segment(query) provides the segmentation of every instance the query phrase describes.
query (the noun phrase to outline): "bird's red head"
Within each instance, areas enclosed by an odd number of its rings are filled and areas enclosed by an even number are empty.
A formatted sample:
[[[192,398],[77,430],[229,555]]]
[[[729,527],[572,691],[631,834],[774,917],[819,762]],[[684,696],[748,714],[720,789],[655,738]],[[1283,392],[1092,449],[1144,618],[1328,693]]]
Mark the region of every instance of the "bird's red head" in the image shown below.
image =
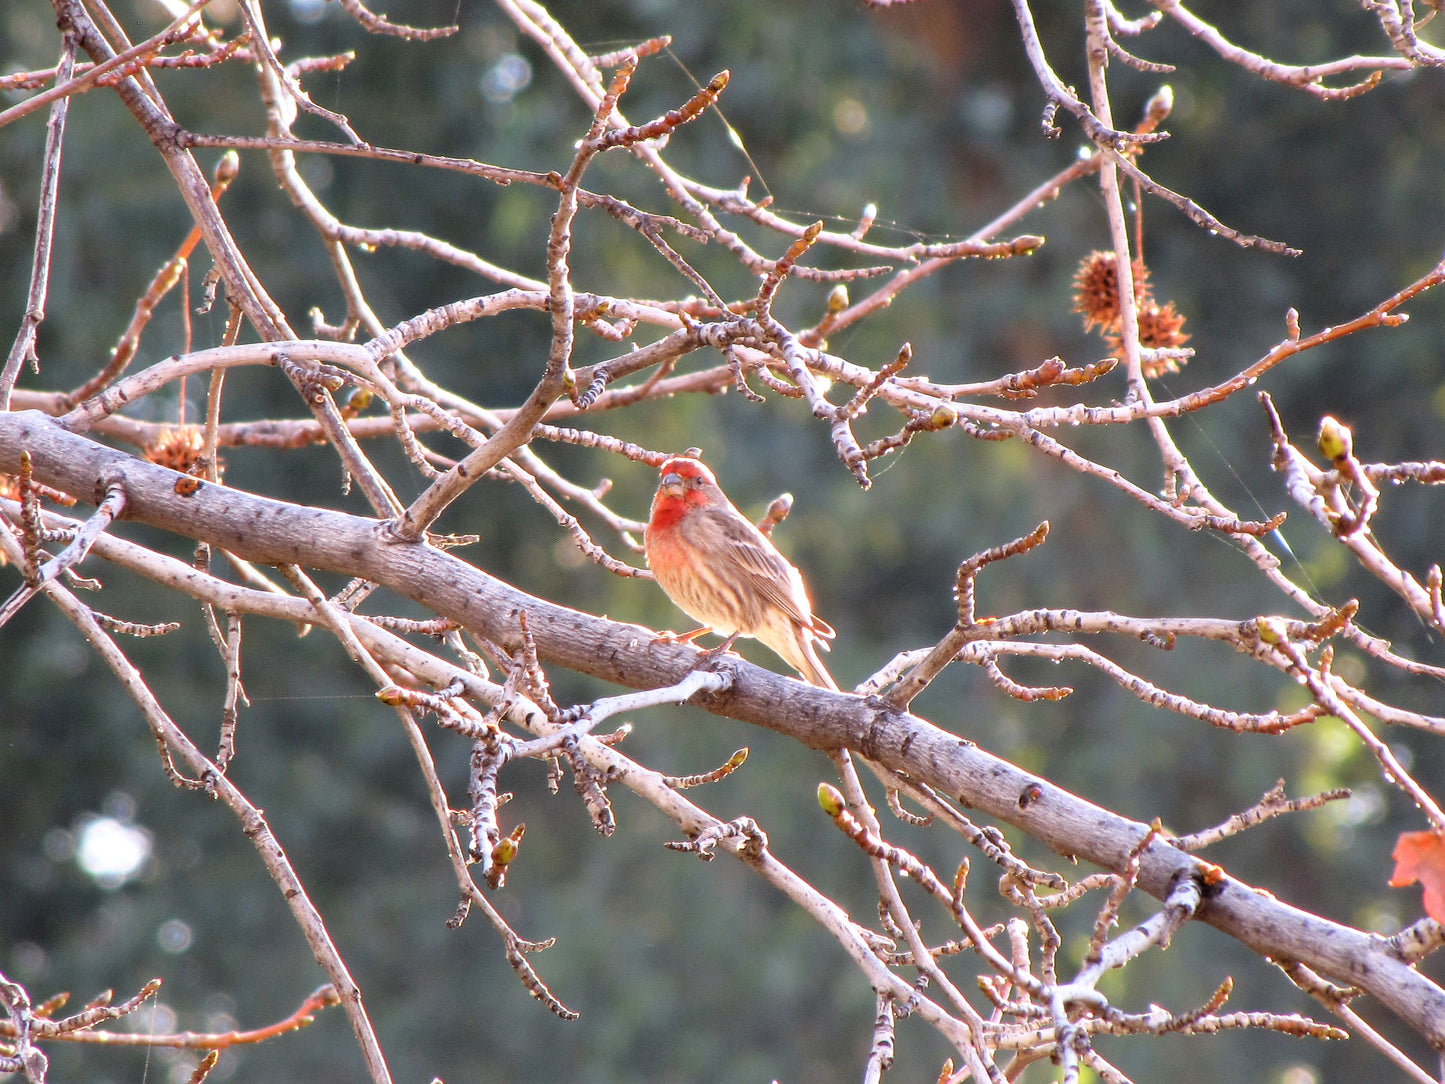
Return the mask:
[[[716,485],[715,476],[702,462],[695,458],[683,456],[677,456],[667,460],[660,469],[661,485],[665,487],[681,485],[685,489],[707,484]]]
[[[653,504],[653,524],[673,522],[691,508],[715,504],[721,496],[714,475],[700,460],[686,456],[676,456],[665,461],[660,469],[660,483]]]

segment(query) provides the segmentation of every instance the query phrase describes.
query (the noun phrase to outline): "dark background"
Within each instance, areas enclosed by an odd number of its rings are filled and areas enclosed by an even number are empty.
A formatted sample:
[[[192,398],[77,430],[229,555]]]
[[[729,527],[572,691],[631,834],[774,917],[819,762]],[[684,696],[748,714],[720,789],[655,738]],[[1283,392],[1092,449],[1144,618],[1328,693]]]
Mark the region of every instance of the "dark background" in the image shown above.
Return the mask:
[[[679,830],[622,790],[612,793],[621,830],[602,841],[568,790],[548,798],[539,764],[510,768],[505,824],[529,824],[521,861],[497,901],[521,936],[560,940],[531,962],[580,1021],[561,1023],[525,995],[482,919],[449,932],[456,892],[403,734],[332,640],[255,620],[246,625],[246,709],[232,776],[269,817],[362,987],[397,1080],[830,1080],[854,1078],[865,1058],[874,1000],[861,975],[807,918],[735,864],[665,854]],[[78,1004],[109,986],[122,998],[156,975],[171,1019],[148,1006],[131,1027],[255,1027],[288,1013],[323,977],[249,844],[225,810],[168,786],[139,714],[66,621],[35,601],[0,636],[0,969],[40,997],[68,988]],[[879,240],[962,238],[1072,160],[1082,141],[1066,120],[1059,141],[1040,138],[1041,99],[1007,5],[969,0],[874,12],[840,0],[802,4],[555,2],[550,10],[592,52],[671,33],[672,51],[644,63],[623,106],[635,122],[677,105],[722,67],[733,72],[722,110],[748,147],[743,158],[714,114],[672,137],[670,162],[719,187],[748,177],[794,220],[844,224],[875,201]],[[1237,618],[1290,610],[1231,543],[1154,518],[1119,493],[1009,443],[976,443],[957,432],[919,439],[860,492],[796,400],[725,397],[648,404],[595,421],[600,430],[662,450],[700,445],[735,501],[752,515],[784,489],[800,499],[777,538],[807,574],[817,610],[840,630],[830,667],[845,687],[950,627],[953,572],[963,557],[1052,521],[1045,548],[982,575],[980,613],[1046,606]],[[1155,387],[1160,398],[1216,383],[1282,340],[1289,306],[1307,332],[1359,315],[1440,259],[1445,77],[1392,73],[1363,99],[1330,104],[1237,71],[1169,24],[1137,43],[1142,56],[1182,66],[1172,77],[1111,66],[1116,121],[1129,126],[1163,80],[1175,87],[1172,139],[1148,151],[1144,167],[1233,226],[1304,250],[1296,260],[1235,248],[1156,200],[1145,202],[1144,248],[1156,296],[1186,313],[1198,357]],[[1388,933],[1419,916],[1419,891],[1386,889],[1395,834],[1424,824],[1341,726],[1327,721],[1282,737],[1241,737],[1141,705],[1097,672],[1012,664],[1016,679],[1077,688],[1061,703],[1013,702],[976,671],[955,666],[915,706],[920,713],[1122,814],[1189,832],[1220,821],[1285,777],[1291,795],[1350,785],[1354,799],[1258,829],[1207,852],[1237,875],[1323,916]],[[493,6],[399,1],[386,14],[414,25],[460,24],[456,38],[425,45],[366,37],[336,5],[265,5],[284,57],[358,50],[347,72],[309,77],[308,90],[376,144],[563,171],[589,118],[561,77]],[[101,365],[144,287],[190,226],[157,155],[112,94],[76,98],[68,129],[41,373],[23,388],[72,388]],[[1073,268],[1108,239],[1098,190],[1085,182],[1019,225],[1048,239],[1032,258],[953,265],[829,346],[875,367],[912,342],[915,372],[946,382],[991,379],[1058,354],[1077,365],[1105,355],[1070,310]],[[757,817],[779,856],[866,921],[874,909],[871,873],[812,805],[827,761],[773,734],[680,708],[641,713],[627,751],[661,771],[702,772],[748,744],[748,767],[695,797],[718,817]],[[1407,326],[1355,336],[1291,360],[1261,380],[1303,447],[1324,412],[1353,424],[1361,458],[1388,461],[1441,455],[1443,294],[1412,302]],[[1251,392],[1171,426],[1213,491],[1248,518],[1292,511],[1275,549],[1296,581],[1330,603],[1362,598],[1361,623],[1408,654],[1439,663],[1440,643],[1288,502],[1268,464],[1268,425]],[[378,163],[310,159],[302,169],[343,222],[423,230],[540,277],[551,196]],[[665,629],[682,620],[656,588],[580,561],[544,512],[502,484],[475,486],[440,525],[483,534],[466,559],[547,598]],[[1248,1033],[1097,1042],[1134,1079],[1359,1080],[1385,1063],[1360,1043],[1326,1044]],[[183,620],[181,633],[124,645],[175,719],[205,747],[214,744],[224,675],[194,607],[112,569],[86,566],[107,583],[95,605],[132,621]],[[277,189],[261,154],[249,154],[223,206],[248,259],[302,334],[312,305],[336,323],[343,309],[322,245]],[[1106,981],[1120,1008],[1190,1010],[1232,974],[1235,1008],[1325,1014],[1261,961],[1202,925]],[[517,403],[539,374],[550,328],[545,317],[516,314],[455,329],[411,351],[435,379],[491,406]],[[1197,5],[1230,38],[1284,63],[1386,51],[1378,26],[1353,4]],[[1221,647],[1183,643],[1172,653],[1106,640],[1093,645],[1168,689],[1238,711],[1301,706],[1299,688]],[[8,344],[25,306],[44,111],[0,130],[0,327]],[[344,1016],[333,1009],[302,1034],[227,1053],[211,1079],[352,1081],[364,1073]],[[600,214],[584,214],[576,227],[575,286],[620,295],[677,296],[678,278],[646,245]],[[384,321],[491,289],[488,282],[400,249],[355,256],[363,286]],[[233,66],[157,76],[180,123],[202,132],[260,133],[250,73]],[[331,453],[230,450],[231,485],[352,510]],[[70,857],[84,819],[101,813],[147,829],[155,848],[142,876],[114,889],[99,886]],[[1389,491],[1373,527],[1388,553],[1418,575],[1438,559],[1439,498],[1410,488]],[[195,1057],[51,1047],[54,1080],[120,1081],[189,1073]],[[58,47],[49,5],[23,0],[0,6],[0,69],[53,65]],[[538,445],[550,461],[587,485],[612,476],[614,509],[644,516],[655,476],[624,460]],[[1148,435],[1141,427],[1060,434],[1149,489],[1162,484]],[[292,391],[268,369],[227,378],[229,417],[300,416]],[[1440,714],[1440,686],[1407,682],[1345,650],[1336,664],[1385,701]],[[1077,11],[1038,4],[1044,44],[1064,81],[1085,85]],[[653,178],[620,153],[597,161],[588,184],[670,212]],[[901,1023],[896,1079],[932,1079],[948,1050],[930,1028]],[[750,296],[757,287],[724,253],[678,242],[725,296]],[[1439,792],[1441,744],[1415,733],[1388,734],[1424,785]],[[950,871],[965,851],[943,835],[891,825],[892,838]],[[792,327],[816,322],[829,287],[790,282],[777,304]],[[137,365],[183,348],[174,296],[158,310]],[[432,741],[447,786],[464,794],[467,745],[440,733]],[[1002,919],[987,864],[975,856],[971,901],[982,921]],[[1065,975],[1077,963],[1093,914],[1059,918]],[[592,680],[553,673],[558,700],[587,700],[609,691]],[[406,499],[423,483],[390,449],[374,452]],[[164,25],[154,6],[118,4],[135,37]],[[897,418],[878,408],[858,427],[865,440],[897,428]],[[578,365],[612,356],[617,346],[581,336]],[[222,319],[197,317],[194,346],[218,342]],[[140,417],[171,417],[175,397],[139,403]],[[1024,857],[1058,868],[1061,860],[1011,834]],[[184,558],[190,546],[122,528]],[[1419,1057],[1420,1043],[1365,1012]],[[318,120],[302,120],[298,133],[332,139]],[[743,230],[771,255],[781,242]]]

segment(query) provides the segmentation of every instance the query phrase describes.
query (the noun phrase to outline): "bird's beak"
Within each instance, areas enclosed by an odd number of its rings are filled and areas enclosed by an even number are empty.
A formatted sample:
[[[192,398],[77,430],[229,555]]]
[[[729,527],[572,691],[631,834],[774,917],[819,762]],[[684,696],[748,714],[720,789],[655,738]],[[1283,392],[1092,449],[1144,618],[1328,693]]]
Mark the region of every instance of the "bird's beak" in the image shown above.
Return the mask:
[[[677,472],[670,472],[662,476],[659,487],[659,491],[674,497],[681,496],[685,488],[684,479]]]

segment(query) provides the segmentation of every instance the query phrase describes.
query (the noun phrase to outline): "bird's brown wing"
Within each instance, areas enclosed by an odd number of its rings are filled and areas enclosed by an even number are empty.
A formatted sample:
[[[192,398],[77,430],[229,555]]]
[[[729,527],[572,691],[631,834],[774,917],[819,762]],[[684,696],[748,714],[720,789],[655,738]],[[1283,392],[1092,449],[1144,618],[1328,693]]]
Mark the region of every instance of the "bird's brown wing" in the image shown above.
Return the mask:
[[[819,622],[813,617],[799,573],[762,534],[753,528],[750,533],[738,528],[730,532],[729,549],[760,595],[804,628],[815,628]]]

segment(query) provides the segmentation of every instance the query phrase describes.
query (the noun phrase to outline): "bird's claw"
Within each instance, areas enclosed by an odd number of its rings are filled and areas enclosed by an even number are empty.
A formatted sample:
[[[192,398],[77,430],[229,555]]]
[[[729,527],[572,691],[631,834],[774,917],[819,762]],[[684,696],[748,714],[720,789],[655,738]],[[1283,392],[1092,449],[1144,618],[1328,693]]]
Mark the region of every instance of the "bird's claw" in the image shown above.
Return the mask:
[[[712,632],[710,628],[701,628],[685,633],[679,633],[669,630],[654,633],[652,643],[657,644],[692,644],[697,637]]]
[[[721,668],[719,664],[730,657],[736,659],[742,658],[732,648],[739,634],[735,633],[716,646],[706,649],[698,648],[701,654],[692,668],[695,671],[716,671]],[[696,647],[694,640],[699,636],[714,632],[709,628],[701,628],[687,633],[679,634],[668,630],[654,634],[653,643],[670,645],[685,644]]]

